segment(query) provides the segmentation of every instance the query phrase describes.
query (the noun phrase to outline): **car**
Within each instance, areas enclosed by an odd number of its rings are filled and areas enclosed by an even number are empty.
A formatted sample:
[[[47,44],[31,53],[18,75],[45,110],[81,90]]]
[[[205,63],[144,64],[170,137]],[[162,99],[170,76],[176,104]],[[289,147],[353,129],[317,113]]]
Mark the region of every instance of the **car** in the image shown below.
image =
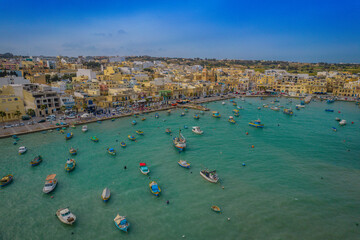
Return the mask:
[[[81,118],[88,118],[90,115],[87,113],[85,113],[81,115]]]
[[[22,126],[26,125],[22,122],[18,125]]]
[[[11,128],[11,125],[6,125],[2,128]]]
[[[42,123],[47,121],[44,119],[42,119],[38,121],[38,123]]]
[[[77,117],[73,115],[72,115],[70,115],[65,118],[69,119],[73,119]]]

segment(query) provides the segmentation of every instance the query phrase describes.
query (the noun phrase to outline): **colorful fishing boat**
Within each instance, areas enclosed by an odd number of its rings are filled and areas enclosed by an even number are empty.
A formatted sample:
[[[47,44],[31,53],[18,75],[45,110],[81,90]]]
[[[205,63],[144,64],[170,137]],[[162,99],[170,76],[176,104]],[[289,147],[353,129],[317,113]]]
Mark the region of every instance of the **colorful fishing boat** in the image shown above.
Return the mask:
[[[334,127],[332,127],[332,130],[336,132],[338,130]]]
[[[207,170],[203,170],[199,172],[201,173],[200,174],[203,178],[212,183],[217,183],[219,179],[217,173],[216,175],[216,170],[211,171]]]
[[[211,206],[211,209],[215,212],[216,212],[220,213],[221,211],[220,207],[219,207],[215,205]]]
[[[133,120],[131,123],[132,125],[136,125],[137,124],[136,120]]]
[[[69,126],[73,129],[74,129],[77,127],[73,124]]]
[[[129,227],[130,227],[130,223],[127,221],[126,216],[120,216],[118,213],[117,216],[114,218],[115,226],[121,230],[125,232],[127,232]]]
[[[235,121],[233,116],[229,116],[228,120],[230,123],[234,124],[237,122]]]
[[[263,104],[264,109],[265,108],[268,108],[269,106],[267,104]]]
[[[88,129],[87,125],[83,125],[85,126],[82,126],[82,132],[87,132],[88,130]]]
[[[237,109],[233,109],[232,112],[235,113],[239,113],[239,110]]]
[[[159,118],[159,114],[157,113],[155,113],[155,118]]]
[[[107,148],[107,152],[111,155],[114,155],[112,156],[116,155],[116,152],[114,148]]]
[[[199,119],[200,118],[198,114],[195,114],[194,117],[194,119]]]
[[[140,163],[139,166],[139,168],[142,174],[147,175],[150,171],[147,166],[146,163]]]
[[[219,112],[215,111],[213,111],[212,114],[213,117],[216,118],[220,118],[221,116],[221,114]]]
[[[112,117],[111,121],[115,121],[117,119],[113,118]]]
[[[146,120],[146,119],[145,117],[140,120],[144,121]]]
[[[235,101],[231,104],[233,104],[233,106],[237,106],[237,103]]]
[[[99,140],[96,136],[92,136],[94,137],[91,137],[91,140],[94,142],[98,142]]]
[[[65,137],[66,140],[68,140],[72,138],[73,137],[73,133],[71,132],[72,133],[67,133]]]
[[[186,107],[184,111],[187,112],[188,112],[188,109]]]
[[[48,175],[46,179],[45,184],[43,188],[43,192],[45,193],[49,193],[54,190],[57,185],[57,179],[55,178],[56,176],[56,174],[50,174],[52,175]]]
[[[191,164],[184,160],[179,160],[178,163],[180,167],[181,165],[181,167],[189,169]]]
[[[126,147],[126,143],[124,142],[122,142],[120,143],[121,147]]]
[[[57,209],[56,214],[60,221],[64,223],[65,224],[71,225],[76,221],[76,217],[73,213],[72,214],[68,208],[62,208],[58,210]]]
[[[110,190],[107,188],[105,188],[102,193],[101,197],[104,202],[108,202],[109,198],[110,200],[111,195]]]
[[[334,112],[334,110],[332,109],[325,109],[326,112]]]
[[[70,172],[74,170],[76,166],[76,161],[73,159],[68,159],[66,162],[65,166],[65,170],[68,172]]]
[[[139,135],[144,135],[144,132],[139,130],[138,130],[135,132]]]
[[[186,115],[185,114],[183,111],[180,116],[182,117]]]
[[[137,139],[132,135],[128,135],[128,139],[132,141],[135,141]]]
[[[20,146],[18,151],[19,155],[23,154],[27,152],[27,148],[25,146],[21,146],[21,148]]]
[[[161,188],[158,186],[157,182],[153,181],[152,180],[149,184],[150,191],[156,196],[159,196],[161,192]]]
[[[0,179],[0,187],[3,187],[9,184],[13,181],[13,177],[14,178],[12,174],[8,174],[10,175],[7,175]]]
[[[42,161],[43,160],[41,156],[40,155],[36,156],[33,160],[33,161],[30,162],[31,166],[35,166],[39,165]]]
[[[283,111],[283,113],[291,116],[292,114],[293,116],[293,112],[291,108],[285,108]]]
[[[77,150],[72,147],[71,147],[69,151],[70,154],[72,155],[76,155],[77,154]]]
[[[243,110],[245,109],[241,106],[237,106],[237,107],[239,110]]]
[[[181,133],[181,130],[179,130],[179,135],[178,137],[174,137],[173,139],[173,143],[175,147],[176,148],[180,151],[181,151],[185,150],[186,146],[186,140]]]
[[[168,128],[164,131],[168,134],[172,133],[171,132],[171,129],[169,128]]]
[[[261,122],[259,118],[258,120],[256,120],[249,122],[249,126],[252,126],[258,128],[263,128],[264,126],[264,124],[261,124]]]

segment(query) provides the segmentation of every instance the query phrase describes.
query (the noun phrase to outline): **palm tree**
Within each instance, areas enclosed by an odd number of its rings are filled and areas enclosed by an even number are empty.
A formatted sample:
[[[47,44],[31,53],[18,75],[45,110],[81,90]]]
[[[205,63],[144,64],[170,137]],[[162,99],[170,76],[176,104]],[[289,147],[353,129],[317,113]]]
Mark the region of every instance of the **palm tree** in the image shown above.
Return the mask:
[[[32,109],[28,109],[26,113],[28,115],[32,117],[35,115],[35,111]]]
[[[16,116],[17,116],[19,122],[20,124],[20,120],[21,112],[17,110],[14,114]]]
[[[47,105],[43,104],[45,105],[41,105],[40,109],[43,111],[43,110],[47,109]],[[46,111],[44,111],[44,115],[46,118]]]
[[[7,114],[3,111],[0,111],[0,116],[2,119],[2,123],[3,121],[3,120],[6,115]]]

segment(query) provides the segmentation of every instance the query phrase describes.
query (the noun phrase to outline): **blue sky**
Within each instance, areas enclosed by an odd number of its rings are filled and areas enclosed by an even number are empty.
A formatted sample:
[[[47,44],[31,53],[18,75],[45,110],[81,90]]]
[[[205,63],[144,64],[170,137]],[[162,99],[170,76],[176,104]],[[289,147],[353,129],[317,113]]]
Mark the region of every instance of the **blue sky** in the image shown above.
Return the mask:
[[[326,1],[320,0],[282,1],[278,0],[264,1],[257,0],[237,1],[141,1],[105,1],[71,1],[65,0],[41,1],[14,1],[0,1],[0,53],[11,52],[15,54],[84,56],[91,55],[142,55],[176,57],[186,57],[275,60],[310,62],[360,62],[360,0],[330,0]]]

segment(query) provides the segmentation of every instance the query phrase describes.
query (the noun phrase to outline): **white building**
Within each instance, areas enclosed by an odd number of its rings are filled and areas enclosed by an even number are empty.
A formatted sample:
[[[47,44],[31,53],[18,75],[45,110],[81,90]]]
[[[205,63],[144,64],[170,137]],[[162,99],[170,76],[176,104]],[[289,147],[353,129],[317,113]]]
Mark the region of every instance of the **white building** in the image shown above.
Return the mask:
[[[6,85],[15,84],[30,84],[30,81],[26,79],[22,78],[24,77],[8,76],[10,77],[6,77],[0,78],[0,88]]]
[[[77,74],[76,72],[76,77],[87,76],[88,78],[88,80],[95,79],[96,79],[96,73],[94,72],[90,69],[78,69]]]

